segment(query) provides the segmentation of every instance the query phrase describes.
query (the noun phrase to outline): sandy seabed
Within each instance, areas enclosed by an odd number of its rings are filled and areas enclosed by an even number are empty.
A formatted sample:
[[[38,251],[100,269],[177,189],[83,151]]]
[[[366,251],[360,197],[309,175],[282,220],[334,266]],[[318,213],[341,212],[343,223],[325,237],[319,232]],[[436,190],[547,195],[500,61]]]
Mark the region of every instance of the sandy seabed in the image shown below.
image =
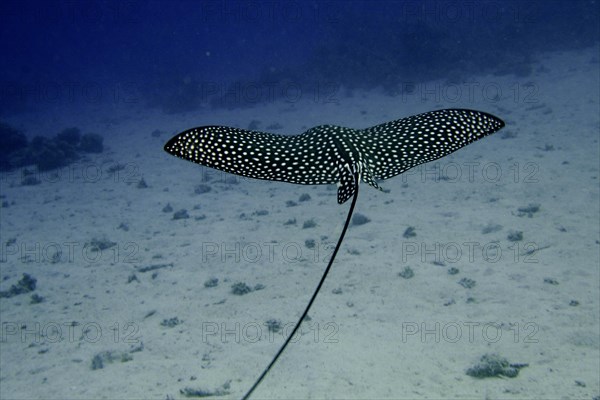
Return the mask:
[[[440,160],[380,183],[389,194],[362,185],[355,213],[365,215],[371,222],[351,226],[332,270],[302,330],[255,393],[255,398],[408,399],[589,399],[600,396],[600,377],[599,62],[596,49],[548,54],[535,65],[531,76],[474,76],[471,82],[416,85],[413,92],[391,97],[379,92],[340,91],[323,102],[308,94],[294,102],[279,101],[235,111],[203,109],[175,117],[132,104],[74,110],[67,107],[8,118],[8,122],[31,133],[56,131],[71,126],[104,134],[106,150],[64,169],[40,175],[41,185],[22,186],[22,170],[2,174],[1,248],[1,290],[7,291],[27,273],[38,280],[35,291],[44,301],[32,305],[30,293],[1,299],[0,399],[150,399],[183,398],[185,389],[209,391],[221,398],[240,398],[271,359],[301,313],[319,279],[343,224],[348,205],[337,206],[335,186],[306,186],[242,179],[175,159],[162,150],[163,143],[175,133],[194,126],[219,124],[247,128],[251,121],[260,120],[259,131],[277,123],[283,127],[275,133],[298,133],[324,123],[361,128],[439,108],[471,108],[496,114],[508,123],[500,132]],[[498,354],[513,363],[527,363],[515,378],[474,379],[464,373],[485,354]],[[252,290],[243,296],[232,293],[232,285],[243,282]],[[175,211],[186,209],[189,219],[173,219]],[[409,280],[398,275],[408,267],[415,273]],[[211,188],[206,194],[194,192],[201,183]],[[93,252],[93,243],[104,243],[107,248]],[[137,187],[142,177],[149,187]],[[416,236],[404,235],[410,226]]]

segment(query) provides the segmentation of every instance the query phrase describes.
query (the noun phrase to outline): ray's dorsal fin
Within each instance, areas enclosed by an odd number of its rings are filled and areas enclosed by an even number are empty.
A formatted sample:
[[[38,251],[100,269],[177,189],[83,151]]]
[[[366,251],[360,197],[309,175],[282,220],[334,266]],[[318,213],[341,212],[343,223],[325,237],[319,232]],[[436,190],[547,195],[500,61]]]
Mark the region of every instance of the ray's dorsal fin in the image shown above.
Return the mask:
[[[340,171],[340,181],[338,184],[338,189],[337,198],[338,204],[343,204],[356,193],[358,186],[358,179],[355,179],[355,173],[353,173],[349,165],[344,165]]]

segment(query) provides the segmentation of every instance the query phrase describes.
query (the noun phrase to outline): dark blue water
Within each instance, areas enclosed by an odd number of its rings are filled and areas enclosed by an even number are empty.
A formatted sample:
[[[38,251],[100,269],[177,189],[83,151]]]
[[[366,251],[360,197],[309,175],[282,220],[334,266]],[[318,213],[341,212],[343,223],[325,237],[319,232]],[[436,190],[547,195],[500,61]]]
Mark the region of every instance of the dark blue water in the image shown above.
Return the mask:
[[[531,65],[536,55],[543,51],[586,47],[598,42],[599,4],[593,1],[348,1],[111,1],[37,1],[7,0],[0,5],[1,71],[0,112],[6,115],[44,104],[43,98],[75,100],[96,97],[107,101],[115,96],[130,97],[172,113],[192,110],[206,103],[214,107],[237,107],[252,102],[289,95],[290,84],[311,87],[321,84],[361,88],[382,87],[391,94],[400,92],[399,81],[447,78],[459,79],[466,74],[486,72],[527,76],[532,74]],[[236,84],[244,86],[249,93],[241,98],[226,94],[236,90]]]

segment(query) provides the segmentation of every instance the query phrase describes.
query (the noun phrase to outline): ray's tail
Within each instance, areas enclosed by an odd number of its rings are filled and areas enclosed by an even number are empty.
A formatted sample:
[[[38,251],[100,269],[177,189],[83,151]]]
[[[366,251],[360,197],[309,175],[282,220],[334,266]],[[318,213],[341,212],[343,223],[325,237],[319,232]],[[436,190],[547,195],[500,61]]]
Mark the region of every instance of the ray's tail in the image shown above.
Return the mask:
[[[345,223],[334,250],[327,266],[305,309],[295,325],[293,330],[284,343],[275,355],[272,360],[261,374],[253,385],[246,393],[241,400],[247,400],[263,380],[275,364],[290,342],[299,329],[304,319],[308,313],[323,285],[336,257],[349,225],[356,203],[358,196],[358,174],[355,174],[354,177],[356,188],[346,219]]]

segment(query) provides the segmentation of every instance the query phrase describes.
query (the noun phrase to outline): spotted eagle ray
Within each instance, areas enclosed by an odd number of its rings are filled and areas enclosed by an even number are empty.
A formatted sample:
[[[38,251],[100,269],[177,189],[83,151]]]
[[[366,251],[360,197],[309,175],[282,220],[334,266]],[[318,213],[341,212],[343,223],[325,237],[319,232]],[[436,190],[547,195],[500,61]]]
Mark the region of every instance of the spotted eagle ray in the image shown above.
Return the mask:
[[[242,399],[248,399],[269,372],[285,349],[307,315],[323,284],[341,245],[354,210],[361,181],[381,191],[377,182],[391,178],[421,164],[441,158],[473,142],[500,130],[505,125],[502,120],[488,113],[464,109],[444,109],[416,115],[363,129],[354,129],[332,125],[322,125],[314,127],[301,134],[288,136],[221,126],[205,126],[187,130],[171,138],[164,146],[165,151],[175,156],[208,167],[251,178],[309,185],[326,184],[338,184],[337,201],[342,204],[352,197],[352,201],[340,236],[327,266],[313,294],[291,333],[268,365]]]

